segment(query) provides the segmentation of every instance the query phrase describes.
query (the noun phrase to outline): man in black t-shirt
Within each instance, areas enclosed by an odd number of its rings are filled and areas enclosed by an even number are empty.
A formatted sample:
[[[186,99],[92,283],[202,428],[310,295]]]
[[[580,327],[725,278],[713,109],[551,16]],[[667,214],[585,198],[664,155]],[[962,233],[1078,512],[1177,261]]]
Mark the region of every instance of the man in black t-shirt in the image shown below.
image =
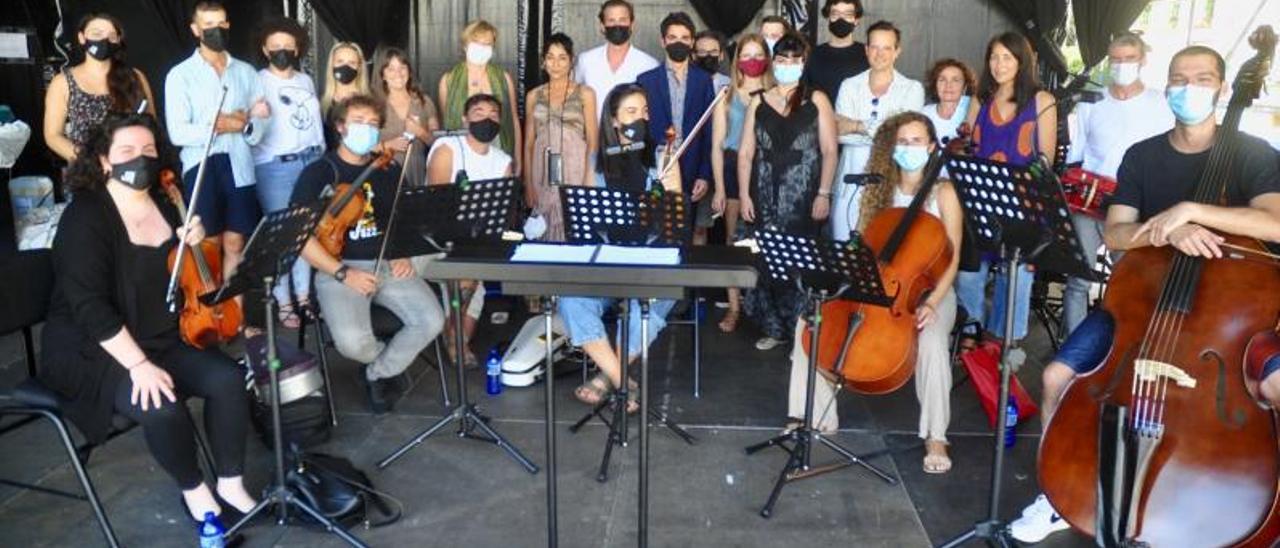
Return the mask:
[[[803,80],[813,88],[822,91],[833,100],[838,94],[841,85],[846,79],[868,70],[870,67],[864,44],[854,40],[854,31],[863,15],[862,0],[826,0],[821,12],[829,21],[828,29],[832,36],[831,40],[814,48],[807,63]]]
[[[1233,162],[1234,174],[1227,186],[1226,206],[1195,202],[1192,197],[1208,163],[1218,132],[1214,109],[1225,86],[1225,61],[1216,51],[1199,45],[1181,50],[1170,62],[1166,95],[1176,119],[1174,130],[1134,144],[1126,153],[1117,173],[1118,187],[1108,206],[1104,239],[1109,250],[1121,251],[1150,246],[1173,246],[1188,255],[1214,259],[1223,257],[1221,233],[1244,236],[1268,242],[1280,242],[1280,173],[1274,152],[1262,139],[1237,133]],[[1115,322],[1107,311],[1099,309],[1090,314],[1062,345],[1053,362],[1043,372],[1042,424],[1048,424],[1067,385],[1077,376],[1095,371],[1111,350]],[[1033,543],[1068,525],[1042,495],[1009,528],[1018,541]],[[1272,359],[1259,375],[1262,396],[1274,406],[1280,405],[1280,375],[1271,374],[1280,369],[1280,359]]]
[[[390,410],[386,381],[400,375],[443,328],[443,313],[439,301],[408,259],[395,259],[376,266],[399,180],[399,169],[374,170],[365,181],[354,181],[371,162],[370,151],[378,143],[383,106],[368,96],[354,96],[336,105],[333,116],[341,141],[335,150],[304,168],[297,181],[291,201],[296,204],[318,203],[332,185],[345,182],[356,182],[366,203],[361,217],[346,233],[346,243],[340,257],[330,255],[313,236],[301,254],[317,271],[315,289],[337,349],[343,356],[361,363],[370,407],[376,415]],[[374,335],[371,322],[371,303],[386,308],[399,318],[403,326],[390,340],[380,341]]]

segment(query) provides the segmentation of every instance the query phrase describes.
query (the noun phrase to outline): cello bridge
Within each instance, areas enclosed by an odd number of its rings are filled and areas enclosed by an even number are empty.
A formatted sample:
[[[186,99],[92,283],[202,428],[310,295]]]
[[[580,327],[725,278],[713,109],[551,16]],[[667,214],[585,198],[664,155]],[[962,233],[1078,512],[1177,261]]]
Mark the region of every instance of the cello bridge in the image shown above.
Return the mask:
[[[1139,359],[1134,362],[1135,374],[1141,382],[1153,382],[1165,378],[1172,380],[1180,387],[1194,389],[1197,385],[1197,380],[1191,376],[1184,370],[1171,364],[1149,359]]]

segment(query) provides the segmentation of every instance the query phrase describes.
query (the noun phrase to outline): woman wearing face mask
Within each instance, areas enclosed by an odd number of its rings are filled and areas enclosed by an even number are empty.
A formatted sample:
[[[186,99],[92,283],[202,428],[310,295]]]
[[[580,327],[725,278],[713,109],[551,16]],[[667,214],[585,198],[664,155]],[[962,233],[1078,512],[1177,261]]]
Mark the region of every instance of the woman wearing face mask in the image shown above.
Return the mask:
[[[776,44],[772,60],[772,74],[777,85],[753,99],[747,108],[736,164],[742,220],[756,228],[767,228],[793,234],[816,237],[829,214],[837,157],[834,113],[825,94],[808,88],[801,80],[809,48],[799,34],[789,33]],[[748,315],[766,335],[757,341],[756,348],[764,352],[782,344],[799,317],[804,301],[792,284],[765,284],[744,294],[744,307]]]
[[[967,115],[972,91],[976,89],[975,77],[971,69],[963,62],[950,58],[937,60],[930,69],[926,81],[926,94],[928,102],[921,111],[930,119],[938,136],[940,144],[945,145],[958,136],[960,127]]]
[[[324,133],[320,107],[311,77],[297,69],[299,59],[305,54],[308,43],[306,34],[300,25],[289,19],[280,18],[265,22],[259,34],[259,48],[268,65],[258,72],[259,84],[274,115],[262,139],[253,148],[258,199],[265,213],[287,208],[298,176],[304,167],[320,157],[324,147]],[[279,305],[278,318],[286,328],[296,329],[300,324],[299,314],[307,308],[310,291],[310,269],[306,262],[299,259],[291,270],[288,278],[281,277],[273,292]]]
[[[557,33],[548,38],[543,54],[543,67],[549,82],[530,91],[526,99],[529,115],[526,120],[525,168],[524,175],[527,205],[546,222],[546,231],[541,239],[562,242],[565,238],[562,209],[557,184],[586,186],[592,184],[591,159],[594,153],[598,130],[595,108],[596,102],[595,92],[588,86],[573,82],[571,76],[574,60],[573,41],[565,34]],[[548,164],[560,173],[560,181],[548,181]]]
[[[521,132],[516,115],[515,85],[509,73],[491,62],[494,55],[494,46],[498,37],[497,29],[485,20],[479,20],[467,25],[462,32],[461,41],[465,57],[464,61],[456,65],[439,80],[439,99],[445,129],[452,130],[463,129],[466,100],[475,95],[484,94],[494,96],[501,102],[502,114],[499,147],[514,159],[516,173],[522,173],[520,153],[523,149]]]
[[[434,141],[433,133],[439,129],[439,119],[433,104],[420,89],[415,79],[406,54],[401,50],[394,48],[384,48],[376,55],[374,96],[385,105],[385,121],[380,133],[381,146],[379,150],[388,148],[394,151],[396,160],[405,171],[405,183],[414,187],[425,183],[426,161],[427,153]],[[407,134],[411,134],[416,141],[411,149]]]
[[[92,13],[82,18],[77,26],[77,54],[83,58],[78,64],[64,69],[52,79],[46,93],[43,126],[43,136],[50,150],[68,162],[76,158],[76,148],[84,143],[92,129],[103,121],[109,112],[136,112],[145,100],[145,112],[155,115],[154,101],[148,81],[141,71],[131,68],[125,61],[125,36],[120,21],[108,14]]]
[[[749,34],[740,39],[737,45],[730,87],[733,92],[729,100],[719,103],[713,118],[711,160],[715,188],[712,200],[712,208],[718,214],[724,214],[727,243],[732,243],[738,235],[739,203],[739,183],[737,169],[738,148],[741,141],[748,107],[757,95],[774,86],[766,44],[759,34]],[[740,319],[741,303],[741,291],[737,289],[728,289],[729,310],[718,325],[722,331],[728,333],[736,331]]]
[[[114,114],[97,126],[69,170],[67,181],[75,196],[65,212],[52,249],[55,280],[49,314],[42,333],[41,381],[67,399],[66,414],[91,442],[103,442],[111,427],[112,416],[119,413],[140,424],[152,455],[182,490],[182,514],[197,523],[209,511],[228,524],[255,505],[242,480],[248,412],[243,374],[234,361],[215,349],[198,350],[180,341],[177,316],[166,305],[169,251],[180,242],[199,243],[205,235],[198,216],[184,229],[176,208],[157,187],[160,169],[154,120],[148,115]],[[204,420],[217,478],[216,489],[210,489],[197,462],[193,422],[183,401],[184,397],[204,397]]]
[[[360,46],[352,42],[337,42],[330,49],[326,64],[324,91],[320,103],[325,122],[325,141],[327,150],[333,150],[341,140],[330,117],[333,106],[353,96],[360,95],[367,96],[372,94],[369,84],[365,66],[365,57]]]

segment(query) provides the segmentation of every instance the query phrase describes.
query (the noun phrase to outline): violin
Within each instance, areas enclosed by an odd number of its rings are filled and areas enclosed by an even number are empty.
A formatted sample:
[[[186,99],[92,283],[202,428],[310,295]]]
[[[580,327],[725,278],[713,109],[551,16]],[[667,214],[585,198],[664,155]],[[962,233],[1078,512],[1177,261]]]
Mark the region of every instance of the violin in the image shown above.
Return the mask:
[[[362,185],[374,171],[386,169],[394,160],[394,151],[385,148],[381,155],[376,158],[351,182],[338,182],[332,186],[333,195],[323,211],[322,216],[315,230],[315,237],[326,251],[334,257],[340,257],[345,245],[347,232],[364,215],[365,211],[371,204],[367,204],[362,191]]]
[[[222,285],[222,266],[221,247],[215,240],[207,239],[195,247],[180,241],[169,254],[168,265],[171,272],[177,267],[181,269],[177,274],[178,284],[184,297],[179,322],[180,335],[183,341],[196,348],[202,349],[228,342],[237,335],[243,319],[241,308],[233,298],[213,306],[204,304],[199,297],[216,291]],[[177,175],[171,170],[166,169],[159,174],[161,188],[178,209],[180,217],[188,218],[182,195],[177,183]],[[179,254],[185,254],[187,258],[179,263]]]
[[[1233,251],[1218,260],[1187,256],[1170,246],[1132,249],[1115,265],[1102,306],[1115,320],[1114,336],[1107,359],[1097,371],[1075,379],[1066,389],[1042,439],[1039,454],[1039,484],[1055,509],[1074,527],[1108,546],[1271,546],[1280,535],[1280,438],[1277,434],[1277,416],[1252,389],[1246,372],[1252,345],[1265,344],[1280,317],[1280,261],[1267,257],[1262,242],[1228,234],[1225,247]],[[1259,53],[1242,67],[1233,85],[1232,99],[1191,200],[1220,205],[1229,184],[1237,184],[1232,169],[1242,113],[1259,94],[1269,71],[1277,36],[1264,26],[1250,40]],[[1259,259],[1243,260],[1242,250]]]

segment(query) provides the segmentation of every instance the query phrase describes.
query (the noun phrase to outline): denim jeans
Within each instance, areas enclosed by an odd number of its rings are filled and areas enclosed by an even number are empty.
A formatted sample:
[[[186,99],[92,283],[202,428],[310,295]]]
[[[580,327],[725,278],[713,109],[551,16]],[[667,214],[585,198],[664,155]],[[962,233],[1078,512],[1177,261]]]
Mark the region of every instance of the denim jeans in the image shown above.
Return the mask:
[[[265,214],[286,208],[289,204],[298,176],[305,167],[320,157],[321,152],[317,147],[297,155],[297,158],[284,163],[278,159],[255,165],[255,174],[257,182],[255,187],[261,208]],[[281,305],[290,302],[289,287],[290,279],[294,295],[301,299],[310,295],[311,267],[300,257],[294,264],[287,279],[282,275],[273,290],[273,295]]]
[[[419,275],[401,279],[392,277],[388,268],[382,268],[378,289],[371,299],[360,294],[328,275],[317,276],[316,292],[338,351],[347,358],[370,366],[365,373],[370,380],[394,377],[404,371],[427,345],[437,337],[444,325],[444,316],[439,299]],[[375,303],[387,309],[399,318],[403,326],[390,340],[380,341],[374,335],[371,322],[371,306]],[[348,261],[343,262],[352,268],[373,272],[374,261]]]
[[[1090,373],[1098,367],[1107,356],[1111,349],[1114,337],[1115,323],[1112,315],[1101,308],[1085,316],[1077,327],[1066,338],[1054,359],[1068,366],[1078,375]]]
[[[1084,319],[1088,311],[1088,304],[1089,294],[1093,281],[1070,276],[1067,282],[1063,298],[1062,322],[1065,333],[1071,333]],[[1096,266],[1099,248],[1103,245],[1103,222],[1092,217],[1080,214],[1072,214],[1072,221],[1080,241],[1086,261],[1091,269]]]
[[[616,303],[617,299],[585,297],[564,297],[559,300],[558,310],[573,345],[578,346],[598,340],[607,340],[607,334],[602,318],[606,309]],[[654,341],[666,325],[666,317],[675,304],[673,300],[655,300],[651,306],[647,341],[641,342],[640,304],[634,299],[629,304],[628,357],[640,356],[642,344],[646,346]]]
[[[1006,278],[1001,268],[997,269],[992,298],[992,306],[989,314],[985,314],[985,286],[990,264],[984,260],[977,272],[959,271],[956,283],[956,292],[961,304],[971,318],[982,318],[985,331],[1003,337],[1007,286]],[[1028,327],[1031,291],[1035,275],[1024,265],[1016,275],[1014,322],[1014,340],[1025,338]]]

